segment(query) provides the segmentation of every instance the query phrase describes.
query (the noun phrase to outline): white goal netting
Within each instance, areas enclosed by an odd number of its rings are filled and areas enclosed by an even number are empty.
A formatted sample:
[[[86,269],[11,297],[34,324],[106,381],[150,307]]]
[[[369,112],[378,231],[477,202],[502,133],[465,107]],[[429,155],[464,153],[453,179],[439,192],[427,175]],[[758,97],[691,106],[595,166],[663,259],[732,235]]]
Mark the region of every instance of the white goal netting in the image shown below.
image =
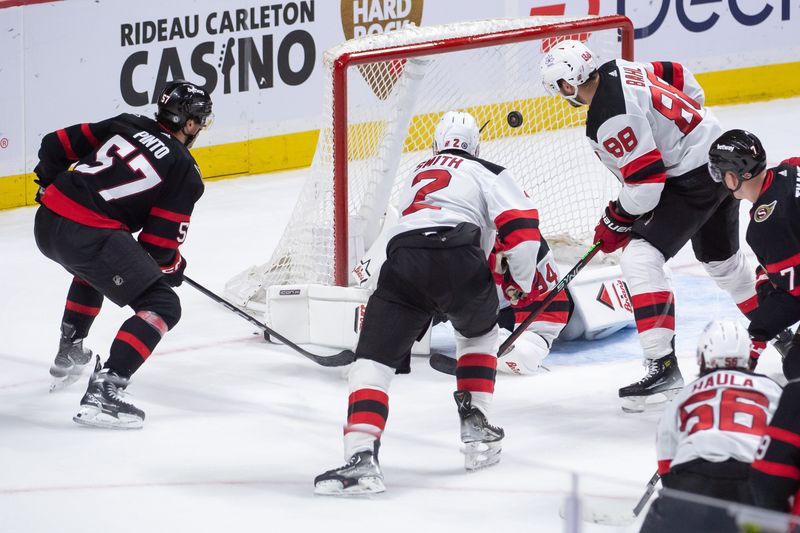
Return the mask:
[[[265,301],[265,288],[271,285],[294,283],[337,284],[337,270],[348,273],[380,233],[384,213],[396,200],[399,180],[405,179],[414,165],[430,154],[434,126],[443,112],[453,109],[471,112],[481,124],[488,122],[482,133],[480,157],[510,168],[539,208],[542,234],[555,244],[587,245],[603,206],[617,193],[617,181],[597,160],[584,137],[585,108],[572,108],[562,99],[546,95],[539,79],[539,59],[558,39],[538,36],[514,43],[488,42],[469,50],[451,51],[445,44],[469,42],[478,35],[499,37],[551,27],[560,22],[577,22],[585,25],[575,34],[593,50],[601,62],[622,56],[618,29],[592,29],[594,18],[531,17],[412,28],[348,41],[324,53],[325,85],[323,122],[312,167],[287,228],[268,262],[252,267],[231,279],[226,286],[226,295],[239,305],[257,307]],[[371,62],[345,69],[346,89],[334,83],[334,63],[370,50]],[[335,144],[347,155],[346,192],[334,183]],[[335,203],[346,206],[348,234],[336,243],[343,226],[335,223]],[[346,138],[335,130],[334,109],[346,104]],[[416,46],[425,47],[425,55],[405,57],[398,55],[387,60],[384,51],[414,50]],[[506,118],[512,110],[522,114],[523,124],[515,129]]]

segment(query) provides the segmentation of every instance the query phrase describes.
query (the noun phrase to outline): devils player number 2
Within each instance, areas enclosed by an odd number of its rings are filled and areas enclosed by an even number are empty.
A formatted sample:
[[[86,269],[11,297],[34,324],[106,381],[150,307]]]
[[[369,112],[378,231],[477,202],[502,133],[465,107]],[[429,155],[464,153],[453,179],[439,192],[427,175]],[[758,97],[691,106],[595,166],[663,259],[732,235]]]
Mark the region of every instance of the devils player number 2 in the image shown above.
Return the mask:
[[[85,174],[95,175],[113,166],[116,161],[120,161],[127,165],[133,172],[142,178],[124,184],[99,191],[100,195],[107,201],[118,199],[140,193],[158,185],[162,180],[156,170],[141,152],[126,161],[125,158],[130,156],[136,152],[137,148],[120,135],[114,135],[98,149],[96,164],[79,164],[72,170]]]
[[[763,394],[754,390],[732,389],[722,390],[719,406],[719,420],[715,420],[715,410],[712,402],[720,391],[716,389],[708,390],[692,395],[681,406],[679,411],[681,432],[685,431],[690,421],[695,420],[688,432],[689,436],[698,431],[714,428],[718,422],[718,430],[759,435],[763,434],[767,426],[767,414],[766,410],[769,406],[769,399]]]
[[[440,207],[424,203],[423,202],[426,196],[431,193],[446,188],[449,184],[452,176],[449,171],[441,169],[431,169],[419,173],[413,178],[412,185],[413,186],[422,181],[427,180],[433,180],[423,186],[417,191],[411,204],[401,212],[403,216],[408,215],[423,209],[433,209],[437,210],[441,209]]]

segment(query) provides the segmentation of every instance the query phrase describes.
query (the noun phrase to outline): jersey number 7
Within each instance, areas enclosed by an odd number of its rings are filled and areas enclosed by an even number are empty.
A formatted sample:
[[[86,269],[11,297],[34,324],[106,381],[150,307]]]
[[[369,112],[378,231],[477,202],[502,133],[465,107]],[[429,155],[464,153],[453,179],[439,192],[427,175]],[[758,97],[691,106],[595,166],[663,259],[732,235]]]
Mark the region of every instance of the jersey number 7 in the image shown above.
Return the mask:
[[[98,149],[96,164],[81,164],[74,167],[74,171],[86,174],[95,175],[113,166],[117,160],[128,166],[132,173],[141,178],[120,185],[99,191],[100,196],[107,201],[118,199],[140,193],[158,185],[162,180],[153,166],[141,152],[129,159],[125,159],[136,152],[137,148],[120,135],[114,135]]]

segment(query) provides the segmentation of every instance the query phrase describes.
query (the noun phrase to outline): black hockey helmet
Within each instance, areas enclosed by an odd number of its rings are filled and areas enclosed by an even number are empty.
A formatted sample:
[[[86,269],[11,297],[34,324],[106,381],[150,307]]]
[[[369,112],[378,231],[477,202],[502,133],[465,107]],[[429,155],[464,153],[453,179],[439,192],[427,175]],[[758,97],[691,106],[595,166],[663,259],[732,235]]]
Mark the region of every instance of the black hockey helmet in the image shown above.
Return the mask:
[[[165,86],[158,100],[156,118],[159,122],[171,131],[177,131],[183,128],[189,118],[194,119],[204,127],[208,126],[213,118],[211,98],[207,92],[194,84],[183,80],[174,80]]]
[[[742,182],[750,179],[761,173],[766,167],[766,156],[765,151],[759,139],[753,134],[747,131],[739,129],[734,129],[726,132],[713,142],[709,151],[709,161],[708,166],[711,177],[715,182],[723,182],[726,172],[734,172],[737,176],[740,188]]]

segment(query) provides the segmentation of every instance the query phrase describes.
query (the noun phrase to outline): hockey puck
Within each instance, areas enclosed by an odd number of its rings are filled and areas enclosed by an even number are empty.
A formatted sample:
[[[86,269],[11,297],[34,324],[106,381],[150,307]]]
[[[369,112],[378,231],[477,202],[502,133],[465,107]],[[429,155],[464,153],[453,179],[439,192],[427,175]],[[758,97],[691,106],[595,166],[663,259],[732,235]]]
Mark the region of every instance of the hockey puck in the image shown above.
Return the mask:
[[[510,127],[515,128],[521,126],[523,122],[523,118],[522,114],[518,111],[510,111],[507,116],[507,121]]]

